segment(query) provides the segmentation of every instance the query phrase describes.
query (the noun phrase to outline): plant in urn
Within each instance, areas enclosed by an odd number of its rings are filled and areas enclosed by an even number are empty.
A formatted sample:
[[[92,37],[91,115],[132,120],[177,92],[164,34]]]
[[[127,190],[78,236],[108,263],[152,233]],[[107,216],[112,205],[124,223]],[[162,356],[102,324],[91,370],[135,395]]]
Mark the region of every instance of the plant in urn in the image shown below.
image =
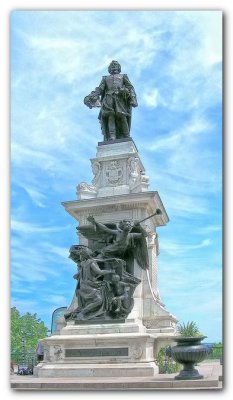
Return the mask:
[[[202,379],[203,377],[194,366],[196,364],[202,361],[210,354],[211,350],[208,346],[200,342],[207,337],[200,333],[196,323],[192,322],[188,322],[187,324],[184,323],[178,326],[179,336],[173,337],[174,341],[178,344],[170,349],[170,354],[173,359],[179,363],[183,365],[183,368],[177,376],[175,376],[175,379],[183,380]]]

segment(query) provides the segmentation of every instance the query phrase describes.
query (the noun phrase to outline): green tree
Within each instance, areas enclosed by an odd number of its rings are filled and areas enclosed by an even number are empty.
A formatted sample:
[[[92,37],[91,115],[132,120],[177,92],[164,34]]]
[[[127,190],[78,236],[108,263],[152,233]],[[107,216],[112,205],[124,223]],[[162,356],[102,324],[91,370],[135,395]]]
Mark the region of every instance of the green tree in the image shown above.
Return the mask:
[[[18,310],[14,307],[11,310],[11,349],[16,352],[20,352],[22,347],[22,338],[21,327],[20,314]]]
[[[11,310],[11,350],[12,358],[14,358],[14,355],[24,352],[35,352],[37,345],[39,339],[44,338],[47,334],[48,330],[43,321],[37,318],[37,314],[33,314],[27,313],[24,315],[20,316],[20,312],[14,306]]]
[[[220,341],[219,343],[215,343],[212,348],[212,352],[210,358],[213,359],[222,359],[223,355],[223,345]]]

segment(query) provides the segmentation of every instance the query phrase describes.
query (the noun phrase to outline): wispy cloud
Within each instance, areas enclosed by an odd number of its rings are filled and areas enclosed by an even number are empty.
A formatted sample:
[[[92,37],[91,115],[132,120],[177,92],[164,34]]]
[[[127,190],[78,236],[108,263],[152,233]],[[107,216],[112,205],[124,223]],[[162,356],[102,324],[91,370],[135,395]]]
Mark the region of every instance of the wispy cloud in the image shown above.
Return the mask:
[[[38,189],[31,187],[25,187],[24,185],[24,187],[26,191],[29,195],[33,202],[38,206],[43,208],[44,207],[45,207],[44,201],[45,203],[46,198],[45,194],[42,193],[38,191]]]
[[[159,105],[164,105],[165,103],[161,97],[158,89],[154,88],[155,89],[150,89],[144,92],[142,98],[145,104],[145,105],[150,107],[155,108]]]
[[[46,243],[44,244],[45,248],[47,245],[47,248],[50,252],[59,256],[63,258],[67,258],[69,254],[67,247],[61,247],[53,245],[52,246]]]
[[[195,244],[187,244],[187,241],[182,243],[178,243],[172,242],[165,240],[164,239],[161,245],[161,250],[172,255],[179,255],[183,253],[183,254],[189,252],[193,250],[201,249],[201,248],[210,246],[211,244],[211,240],[207,238],[208,239],[204,239],[201,243]]]
[[[19,310],[21,310],[22,314],[25,313],[29,312],[33,314],[35,313],[35,310],[37,305],[37,301],[32,299],[28,299],[28,298],[24,300],[21,300],[16,297],[12,297],[11,299],[11,303],[12,307],[16,307]]]
[[[68,299],[64,296],[60,295],[53,294],[55,295],[50,294],[52,295],[45,296],[47,297],[43,300],[46,300],[46,302],[56,304],[59,306],[61,304],[66,304],[67,300]]]
[[[202,226],[199,230],[199,233],[204,235],[209,234],[215,234],[219,232],[220,233],[221,233],[223,229],[221,225],[211,225],[203,227]]]
[[[197,140],[196,135],[200,135],[205,133],[205,132],[210,130],[211,126],[210,122],[202,120],[198,118],[196,119],[192,118],[192,120],[187,121],[184,126],[177,129],[173,131],[168,133],[165,137],[158,137],[149,147],[148,143],[148,150],[153,151],[171,151],[176,154],[176,150],[183,148],[188,148]]]
[[[45,233],[60,232],[70,229],[70,226],[68,225],[61,227],[63,226],[53,226],[47,227],[41,226],[37,226],[31,223],[24,222],[15,220],[11,220],[11,226],[12,230],[17,232],[24,233]]]

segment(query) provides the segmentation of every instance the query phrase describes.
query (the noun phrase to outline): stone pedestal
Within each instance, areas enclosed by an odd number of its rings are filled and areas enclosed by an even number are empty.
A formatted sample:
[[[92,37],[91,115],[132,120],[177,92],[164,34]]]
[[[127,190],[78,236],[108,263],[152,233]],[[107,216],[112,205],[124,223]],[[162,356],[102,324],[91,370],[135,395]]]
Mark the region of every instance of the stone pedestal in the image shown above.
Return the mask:
[[[158,372],[158,368],[154,361],[154,337],[145,332],[145,328],[134,322],[118,323],[86,324],[76,325],[71,322],[61,330],[61,334],[52,336],[43,340],[44,350],[44,361],[37,365],[34,369],[34,375],[40,377],[130,377],[134,376],[141,377],[150,377],[155,376]]]
[[[133,140],[129,139],[98,143],[96,157],[91,160],[94,177],[91,183],[82,182],[77,187],[78,200],[68,201],[62,203],[68,213],[78,221],[80,225],[90,224],[87,219],[92,214],[97,222],[106,223],[118,223],[122,220],[144,220],[159,209],[160,214],[144,221],[141,225],[147,232],[147,240],[149,259],[149,269],[148,273],[140,267],[135,260],[127,264],[128,272],[141,280],[134,293],[134,306],[126,321],[102,322],[97,324],[90,320],[78,325],[72,321],[65,323],[59,335],[54,335],[48,338],[43,339],[45,354],[44,361],[36,367],[34,373],[40,377],[123,377],[154,377],[158,372],[158,368],[155,363],[155,357],[162,343],[168,343],[169,339],[175,332],[176,318],[167,311],[160,298],[157,281],[157,271],[158,241],[157,228],[166,224],[169,220],[165,209],[157,191],[148,191],[149,180]],[[75,294],[67,312],[71,312],[77,308],[77,298]],[[85,237],[80,234],[79,239],[80,244],[91,247],[91,243]]]

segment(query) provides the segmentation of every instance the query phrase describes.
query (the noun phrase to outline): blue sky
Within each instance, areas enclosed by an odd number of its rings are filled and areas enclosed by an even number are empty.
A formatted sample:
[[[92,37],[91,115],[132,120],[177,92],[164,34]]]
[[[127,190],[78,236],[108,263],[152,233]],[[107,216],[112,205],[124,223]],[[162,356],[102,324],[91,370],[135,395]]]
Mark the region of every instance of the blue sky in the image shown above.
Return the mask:
[[[222,42],[221,31],[222,15],[219,11],[16,11],[11,14],[11,277],[11,301],[22,312],[36,313],[50,328],[52,311],[58,307],[69,305],[76,284],[72,277],[76,269],[75,264],[68,258],[70,245],[77,242],[75,228],[77,224],[61,205],[61,201],[76,200],[76,185],[83,181],[90,182],[92,178],[90,158],[95,157],[97,142],[102,139],[97,118],[98,110],[89,110],[83,103],[83,98],[98,85],[112,58],[121,63],[123,73],[127,73],[136,90],[139,106],[134,109],[131,132],[150,180],[149,190],[158,190],[170,219],[169,225],[157,229],[160,239],[160,254],[158,262],[160,296],[166,307],[180,322],[194,320],[210,342],[221,340],[222,320],[221,302],[222,296],[222,203],[222,167],[221,64]]]

